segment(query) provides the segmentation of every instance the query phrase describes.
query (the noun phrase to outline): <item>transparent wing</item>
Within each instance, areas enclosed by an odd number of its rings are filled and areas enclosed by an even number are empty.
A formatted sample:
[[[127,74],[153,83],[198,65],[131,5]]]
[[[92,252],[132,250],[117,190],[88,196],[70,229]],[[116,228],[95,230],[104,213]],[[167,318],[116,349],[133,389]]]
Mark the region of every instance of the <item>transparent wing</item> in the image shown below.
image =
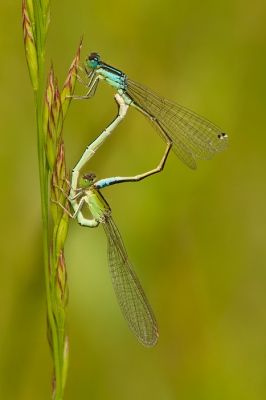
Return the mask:
[[[197,166],[195,158],[206,159],[211,159],[215,154],[220,152],[227,148],[229,144],[229,140],[226,134],[217,126],[206,119],[187,109],[163,98],[148,88],[129,79],[128,78],[126,91],[135,102],[142,108],[157,119],[158,123],[173,141],[173,145],[172,149],[179,159],[191,168],[195,170]],[[156,125],[156,121],[147,118],[160,135],[162,138],[162,134]]]
[[[117,299],[123,314],[130,328],[139,341],[146,347],[153,347],[157,342],[159,334],[156,320],[145,294],[137,277],[129,260],[120,234],[112,218],[109,215],[103,225],[108,241],[108,258],[110,273]]]

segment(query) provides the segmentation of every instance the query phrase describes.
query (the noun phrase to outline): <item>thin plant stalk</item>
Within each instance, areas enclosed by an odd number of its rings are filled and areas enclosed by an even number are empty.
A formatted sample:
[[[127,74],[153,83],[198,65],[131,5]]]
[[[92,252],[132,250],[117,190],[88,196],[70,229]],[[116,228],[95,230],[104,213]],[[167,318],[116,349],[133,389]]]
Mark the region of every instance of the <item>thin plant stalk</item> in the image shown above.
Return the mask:
[[[61,203],[67,202],[59,188],[67,189],[67,178],[64,143],[62,135],[63,131],[63,123],[66,116],[71,99],[67,97],[73,94],[78,68],[82,39],[79,46],[78,51],[70,68],[61,93],[54,75],[53,67],[51,66],[44,97],[44,75],[45,41],[50,20],[50,0],[22,0],[22,17],[24,40],[25,54],[34,95],[35,112],[37,133],[37,146],[38,152],[43,232],[43,244],[47,308],[47,332],[54,362],[53,389],[53,399],[62,400],[66,380],[68,363],[67,309],[68,301],[68,293],[67,276],[64,255],[64,246],[68,229],[68,215],[55,202],[60,198]],[[50,244],[48,225],[49,195],[51,199],[51,209],[54,223],[52,239]],[[69,204],[65,204],[66,209]]]

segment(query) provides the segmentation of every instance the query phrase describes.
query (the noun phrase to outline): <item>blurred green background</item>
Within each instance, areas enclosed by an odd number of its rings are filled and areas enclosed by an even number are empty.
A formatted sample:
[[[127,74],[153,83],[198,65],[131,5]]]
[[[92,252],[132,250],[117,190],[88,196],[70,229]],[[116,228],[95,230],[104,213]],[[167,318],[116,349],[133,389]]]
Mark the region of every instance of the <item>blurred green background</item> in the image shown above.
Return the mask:
[[[69,1],[52,1],[52,14],[46,49],[46,74],[52,59],[61,87],[77,48],[80,37],[85,31],[81,60],[92,51],[100,52],[103,60],[124,71],[132,79],[146,85],[163,96],[195,111],[222,127],[230,137],[230,147],[211,161],[199,161],[197,172],[190,170],[171,154],[163,172],[137,184],[124,184],[105,189],[103,193],[112,208],[114,218],[122,235],[131,260],[156,314],[160,331],[160,340],[154,349],[145,349],[133,336],[122,317],[112,287],[107,266],[106,241],[103,229],[81,229],[75,221],[71,222],[66,251],[70,292],[69,311],[70,362],[65,399],[130,399],[203,400],[246,399],[258,400],[266,398],[266,261],[266,187],[266,132],[265,128],[266,58],[266,2],[262,0],[252,1],[157,1],[141,0],[122,2]],[[52,362],[46,336],[46,318],[40,206],[33,96],[24,55],[20,2],[1,2],[0,44],[1,48],[1,134],[0,157],[1,184],[0,355],[0,399],[49,399],[51,391]],[[135,175],[157,166],[165,145],[145,119],[134,110],[130,110],[126,119],[93,158],[88,168],[101,178],[119,175]],[[114,117],[116,112],[112,89],[102,82],[93,100],[72,102],[64,130],[69,170],[73,167],[86,147]],[[77,83],[76,94],[86,93],[83,86]]]

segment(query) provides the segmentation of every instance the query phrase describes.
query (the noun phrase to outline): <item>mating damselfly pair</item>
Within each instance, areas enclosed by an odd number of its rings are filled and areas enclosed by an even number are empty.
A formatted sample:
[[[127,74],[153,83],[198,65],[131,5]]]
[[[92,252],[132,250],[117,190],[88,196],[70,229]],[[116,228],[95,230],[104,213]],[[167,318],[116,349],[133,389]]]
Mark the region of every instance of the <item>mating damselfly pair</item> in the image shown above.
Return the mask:
[[[72,97],[76,99],[91,99],[95,94],[99,81],[104,80],[116,90],[115,99],[118,105],[118,115],[111,124],[88,146],[72,172],[70,193],[68,197],[74,211],[70,216],[77,219],[80,225],[88,227],[95,227],[102,223],[106,234],[108,243],[108,260],[110,273],[115,293],[122,312],[130,328],[140,342],[147,347],[153,347],[158,339],[158,327],[155,317],[140,283],[129,260],[120,234],[111,216],[111,209],[99,190],[111,185],[127,182],[137,182],[151,175],[162,171],[171,148],[179,159],[192,169],[197,169],[196,158],[203,159],[210,159],[216,154],[226,149],[229,143],[227,134],[214,124],[204,118],[185,108],[163,98],[146,87],[131,80],[121,71],[101,61],[98,53],[91,53],[86,62],[82,71],[87,81],[78,77],[79,81],[88,88],[85,96],[78,95]],[[91,173],[84,176],[80,179],[80,171],[126,115],[130,105],[144,115],[166,143],[166,148],[158,167],[139,175],[127,177],[111,177],[96,181],[96,175]],[[87,204],[91,213],[92,219],[88,219],[83,216],[82,210],[85,203]]]

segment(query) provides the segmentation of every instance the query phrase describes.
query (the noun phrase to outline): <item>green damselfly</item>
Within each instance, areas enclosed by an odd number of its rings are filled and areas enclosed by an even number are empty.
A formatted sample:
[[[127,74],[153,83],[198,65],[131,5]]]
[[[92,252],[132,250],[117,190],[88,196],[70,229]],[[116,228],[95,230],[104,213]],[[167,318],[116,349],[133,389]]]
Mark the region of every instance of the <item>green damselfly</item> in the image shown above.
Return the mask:
[[[81,226],[90,227],[97,227],[100,223],[104,228],[108,244],[108,261],[110,274],[116,296],[125,319],[133,333],[142,344],[147,347],[153,347],[157,342],[159,335],[157,323],[153,312],[136,274],[134,271],[129,259],[121,236],[111,216],[111,209],[99,190],[110,185],[126,182],[133,182],[146,177],[155,172],[153,171],[140,175],[129,177],[117,177],[102,179],[96,182],[96,175],[92,173],[85,175],[80,180],[80,171],[95,153],[125,116],[128,108],[123,99],[120,95],[116,94],[115,99],[118,106],[118,114],[114,121],[87,147],[84,153],[72,172],[72,178],[70,190],[70,195],[66,194],[74,211],[73,215],[59,203],[65,210],[71,218],[76,218]],[[91,220],[83,216],[83,206],[87,204],[92,217]]]

